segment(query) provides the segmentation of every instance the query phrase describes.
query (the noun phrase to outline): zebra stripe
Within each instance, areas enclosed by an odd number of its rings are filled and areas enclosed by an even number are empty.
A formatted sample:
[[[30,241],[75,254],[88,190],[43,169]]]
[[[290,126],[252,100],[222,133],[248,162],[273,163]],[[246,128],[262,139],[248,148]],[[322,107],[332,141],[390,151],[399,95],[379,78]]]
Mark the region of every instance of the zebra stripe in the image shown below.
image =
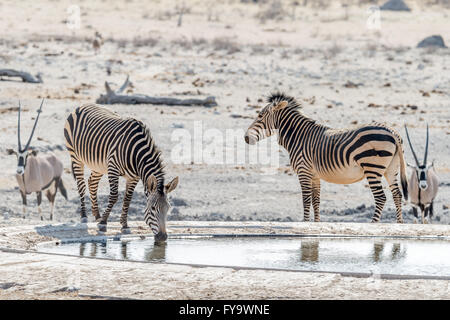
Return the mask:
[[[397,180],[398,173],[400,170],[403,193],[407,199],[407,186],[405,170],[405,164],[401,137],[391,128],[379,123],[361,126],[355,129],[336,130],[320,124],[302,114],[299,110],[300,106],[294,98],[277,92],[268,98],[268,105],[262,109],[257,118],[248,129],[245,137],[246,143],[253,144],[262,139],[278,132],[279,144],[285,148],[289,153],[291,165],[298,176],[302,191],[304,211],[304,220],[309,221],[309,211],[312,203],[314,214],[314,221],[320,221],[319,207],[320,201],[320,179],[333,183],[346,184],[354,183],[366,178],[374,198],[376,207],[372,222],[379,222],[386,199],[380,177],[385,176],[391,190],[396,208],[397,222],[403,222],[401,204],[402,195]]]
[[[144,220],[151,228],[155,234],[165,233],[165,224],[168,207],[166,192],[168,186],[164,187],[164,171],[160,152],[156,146],[147,127],[141,121],[131,118],[123,118],[106,108],[93,104],[86,104],[74,110],[68,117],[65,124],[64,133],[67,149],[70,153],[72,164],[72,172],[76,181],[81,202],[81,216],[83,221],[87,220],[84,198],[86,186],[84,180],[84,166],[90,167],[91,173],[88,182],[93,215],[98,222],[106,228],[107,221],[111,211],[118,198],[118,181],[120,176],[124,176],[126,180],[126,188],[120,222],[123,228],[128,228],[127,221],[127,214],[134,190],[139,180],[142,180],[148,200],[144,215]],[[107,173],[110,189],[108,206],[102,216],[100,216],[97,198],[97,192],[100,179]]]

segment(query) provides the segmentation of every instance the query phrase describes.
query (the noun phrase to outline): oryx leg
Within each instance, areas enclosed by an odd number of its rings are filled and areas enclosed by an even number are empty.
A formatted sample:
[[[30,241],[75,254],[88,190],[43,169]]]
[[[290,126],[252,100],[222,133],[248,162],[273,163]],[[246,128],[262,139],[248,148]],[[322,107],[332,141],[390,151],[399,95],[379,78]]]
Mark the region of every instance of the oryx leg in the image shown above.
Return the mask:
[[[42,211],[40,207],[42,200],[42,193],[43,192],[40,191],[36,192],[37,198],[38,213],[39,213],[40,220],[43,220]]]
[[[429,206],[429,220],[430,224],[432,222],[432,218],[434,213],[433,202],[431,202]]]
[[[46,195],[46,196],[49,201],[51,206],[50,215],[50,220],[53,220],[53,216],[54,206],[57,190],[58,188],[59,178],[56,178],[52,184],[55,187],[51,187],[47,190]],[[51,191],[54,190],[53,192]]]
[[[426,206],[424,210],[423,218],[423,222],[424,224],[428,224],[429,222],[429,213],[430,207],[428,206]]]
[[[103,174],[98,173],[96,172],[92,172],[88,180],[88,185],[89,189],[92,208],[92,213],[97,221],[102,218],[101,217],[99,213],[99,209],[98,205],[97,196],[98,186]]]
[[[320,209],[319,211],[320,203],[320,179],[315,177],[312,181],[312,204],[314,212],[314,222],[320,222]]]
[[[98,229],[101,231],[106,231],[106,227],[108,218],[114,205],[117,201],[118,197],[118,188],[119,176],[118,174],[114,172],[115,173],[108,173],[108,176],[110,188],[109,200],[108,205],[98,224]]]
[[[304,221],[308,221],[310,220],[310,216],[309,215],[312,199],[312,177],[310,173],[306,170],[301,170],[298,174],[298,178],[301,186],[303,203],[304,213]]]
[[[416,223],[414,224],[418,223],[418,210],[416,206],[414,205],[412,205],[412,211],[414,216],[413,223]]]
[[[83,223],[87,223],[88,221],[86,214],[85,199],[85,195],[86,187],[84,179],[84,164],[76,159],[72,158],[72,172],[75,179],[77,183],[77,187],[80,198],[81,206],[81,222]]]
[[[27,202],[26,196],[26,193],[21,190],[20,191],[22,199],[23,207],[23,213],[25,219],[26,210]]]
[[[122,226],[122,232],[124,233],[128,233],[129,231],[128,225],[127,222],[127,217],[130,201],[131,203],[132,196],[135,188],[139,180],[140,179],[137,179],[133,180],[127,180],[126,187],[126,189],[123,204],[122,213],[120,218],[120,222]]]

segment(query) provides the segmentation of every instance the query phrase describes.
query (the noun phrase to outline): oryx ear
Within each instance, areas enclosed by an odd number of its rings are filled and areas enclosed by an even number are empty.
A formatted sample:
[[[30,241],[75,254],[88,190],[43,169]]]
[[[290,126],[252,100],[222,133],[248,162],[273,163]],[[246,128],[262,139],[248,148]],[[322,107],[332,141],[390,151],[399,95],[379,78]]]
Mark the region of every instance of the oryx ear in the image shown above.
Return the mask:
[[[406,163],[408,167],[414,168],[416,167],[410,164],[411,163]]]
[[[272,111],[275,111],[280,110],[284,108],[288,105],[288,102],[286,101],[282,101],[280,102],[272,108]]]
[[[7,149],[6,151],[8,155],[12,155],[13,154],[17,155],[17,152],[15,150],[11,149]]]
[[[165,192],[166,194],[171,192],[172,191],[177,187],[179,180],[178,176],[177,178],[176,176],[172,181],[165,185]]]
[[[30,151],[31,155],[36,156],[38,154],[38,150],[33,149]]]
[[[147,180],[147,189],[149,193],[154,193],[157,189],[157,181],[156,177],[152,174]]]

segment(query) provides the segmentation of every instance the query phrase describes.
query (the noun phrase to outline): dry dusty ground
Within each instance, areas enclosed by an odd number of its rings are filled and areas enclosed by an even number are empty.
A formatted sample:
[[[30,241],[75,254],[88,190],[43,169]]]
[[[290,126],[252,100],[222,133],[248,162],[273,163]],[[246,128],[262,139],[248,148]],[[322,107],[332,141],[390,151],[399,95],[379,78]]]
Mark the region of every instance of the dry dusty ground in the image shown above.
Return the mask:
[[[31,130],[33,117],[42,97],[46,100],[32,145],[42,152],[51,150],[62,159],[67,169],[63,177],[69,192],[69,202],[58,195],[54,222],[71,223],[79,221],[79,202],[75,184],[71,176],[69,156],[64,147],[63,127],[67,115],[81,103],[94,102],[104,91],[105,80],[118,88],[129,74],[133,85],[129,92],[181,98],[215,96],[219,105],[213,108],[136,105],[114,105],[109,107],[125,116],[136,117],[148,124],[167,165],[168,178],[178,175],[181,183],[172,196],[173,209],[168,220],[299,221],[303,219],[300,190],[297,179],[289,168],[286,151],[280,150],[280,168],[268,174],[264,167],[245,163],[221,164],[193,163],[177,164],[173,150],[179,141],[173,139],[174,129],[186,129],[193,137],[195,124],[201,124],[204,129],[218,129],[225,138],[226,129],[245,130],[263,104],[262,99],[272,91],[281,90],[302,100],[304,113],[331,127],[343,128],[373,121],[385,122],[397,129],[406,141],[403,124],[409,124],[411,137],[421,158],[423,154],[426,123],[430,126],[430,160],[434,160],[441,183],[435,206],[435,224],[450,224],[450,174],[449,143],[450,49],[417,49],[416,44],[427,35],[440,34],[449,46],[450,10],[411,1],[412,13],[381,12],[381,29],[371,30],[366,27],[367,6],[349,6],[348,16],[337,1],[326,9],[297,7],[295,17],[287,4],[279,19],[261,19],[268,11],[268,4],[247,4],[237,1],[186,1],[187,11],[183,16],[182,25],[177,27],[180,1],[134,1],[106,2],[79,1],[81,17],[79,29],[68,29],[66,22],[71,20],[70,1],[1,1],[0,30],[4,30],[0,40],[0,66],[42,74],[43,84],[30,84],[17,81],[0,81],[0,222],[4,227],[38,223],[35,195],[29,196],[28,213],[23,217],[20,195],[14,177],[16,158],[5,153],[8,148],[16,148],[17,114],[14,109],[20,99],[24,108],[22,124],[23,141]],[[351,185],[322,184],[321,221],[336,222],[369,222],[373,213],[373,199],[364,181]],[[130,208],[130,220],[141,221],[144,202],[143,187],[138,185]],[[382,222],[395,222],[393,203],[389,194]],[[99,189],[100,206],[105,206],[109,188],[104,178]],[[104,43],[98,52],[93,51],[92,42],[96,30],[102,34]],[[353,297],[352,280],[342,279],[347,289],[343,297]],[[121,206],[119,198],[110,219],[117,222]],[[409,205],[405,205],[405,222],[412,223]],[[409,148],[405,144],[405,155],[408,162],[414,162]],[[217,294],[234,291],[217,284]],[[110,269],[128,267],[129,263],[116,262]],[[73,258],[67,258],[57,266],[79,262]],[[44,215],[48,218],[49,206],[45,198],[43,204]],[[326,276],[322,289],[336,281]],[[411,281],[404,285],[416,288],[422,283]],[[395,291],[386,290],[390,297],[396,297]],[[361,224],[369,233],[372,225]],[[7,256],[13,262],[19,256]],[[369,297],[382,297],[373,292]],[[422,229],[409,225],[416,232]],[[440,296],[437,291],[428,297]],[[175,266],[160,267],[169,270]]]
[[[450,49],[416,49],[416,44],[425,36],[440,33],[449,44],[448,31],[450,27],[449,10],[436,7],[422,8],[418,3],[412,13],[382,12],[381,29],[373,30],[366,29],[367,7],[349,8],[349,18],[345,20],[343,9],[335,3],[327,11],[298,7],[295,21],[288,14],[280,21],[268,20],[263,23],[256,16],[267,11],[267,6],[234,2],[214,5],[191,3],[181,26],[177,27],[176,2],[152,3],[133,1],[107,3],[80,1],[81,18],[80,29],[71,30],[66,26],[68,2],[23,2],[5,1],[0,4],[3,15],[0,27],[8,32],[3,35],[0,44],[0,60],[4,66],[41,74],[44,84],[30,84],[14,81],[0,81],[1,126],[0,131],[0,213],[6,217],[21,217],[21,201],[14,177],[16,157],[5,155],[6,148],[16,148],[17,113],[6,109],[17,106],[19,98],[28,111],[23,113],[23,136],[31,130],[32,118],[42,96],[47,98],[33,145],[42,151],[53,150],[69,169],[69,157],[64,148],[63,126],[66,116],[80,104],[94,101],[104,90],[104,80],[120,86],[128,73],[133,84],[132,92],[175,97],[215,96],[219,104],[215,108],[112,105],[112,109],[125,116],[137,117],[149,125],[166,162],[169,177],[179,175],[181,183],[173,195],[175,208],[169,219],[178,220],[267,220],[296,221],[302,220],[301,197],[297,179],[289,169],[286,152],[280,151],[280,167],[275,174],[265,174],[259,165],[241,164],[175,164],[173,151],[179,140],[172,140],[174,129],[182,127],[194,136],[194,122],[199,121],[204,130],[216,128],[225,136],[226,129],[245,130],[263,103],[260,99],[274,90],[283,90],[303,102],[304,113],[330,126],[342,128],[375,120],[388,123],[404,135],[403,124],[408,123],[418,154],[422,158],[426,123],[430,125],[430,159],[434,160],[442,183],[436,202],[435,223],[450,223],[448,200],[450,171],[448,138],[450,81],[447,75],[450,57]],[[322,221],[369,221],[373,211],[373,199],[364,181],[351,185],[322,184]],[[73,179],[67,171],[64,180],[69,189],[70,202],[57,198],[56,221],[77,221],[78,197]],[[142,187],[138,186],[132,206],[131,219],[140,219],[143,202]],[[389,195],[382,222],[395,221],[392,199]],[[95,30],[102,34],[105,42],[97,54],[91,46]],[[108,187],[105,178],[100,189],[100,201],[105,204]],[[26,219],[37,219],[34,195]],[[405,146],[407,162],[414,162],[409,149]],[[117,204],[111,219],[116,219],[121,206]],[[44,211],[48,214],[49,206],[44,199]],[[406,214],[406,221],[411,222],[411,214]],[[345,86],[349,80],[356,88]]]

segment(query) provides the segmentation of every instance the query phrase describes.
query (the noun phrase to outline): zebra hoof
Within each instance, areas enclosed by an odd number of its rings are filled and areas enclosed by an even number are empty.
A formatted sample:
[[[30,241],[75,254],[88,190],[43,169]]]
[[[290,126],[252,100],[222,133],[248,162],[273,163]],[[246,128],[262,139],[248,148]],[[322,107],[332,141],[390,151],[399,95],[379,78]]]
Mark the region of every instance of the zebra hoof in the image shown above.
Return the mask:
[[[81,219],[81,223],[88,223],[88,218],[86,217],[82,217]]]
[[[122,234],[131,234],[131,229],[128,227],[124,228],[122,228],[121,231]]]
[[[98,230],[102,232],[106,232],[107,230],[107,225],[105,224],[99,223],[97,226]]]

